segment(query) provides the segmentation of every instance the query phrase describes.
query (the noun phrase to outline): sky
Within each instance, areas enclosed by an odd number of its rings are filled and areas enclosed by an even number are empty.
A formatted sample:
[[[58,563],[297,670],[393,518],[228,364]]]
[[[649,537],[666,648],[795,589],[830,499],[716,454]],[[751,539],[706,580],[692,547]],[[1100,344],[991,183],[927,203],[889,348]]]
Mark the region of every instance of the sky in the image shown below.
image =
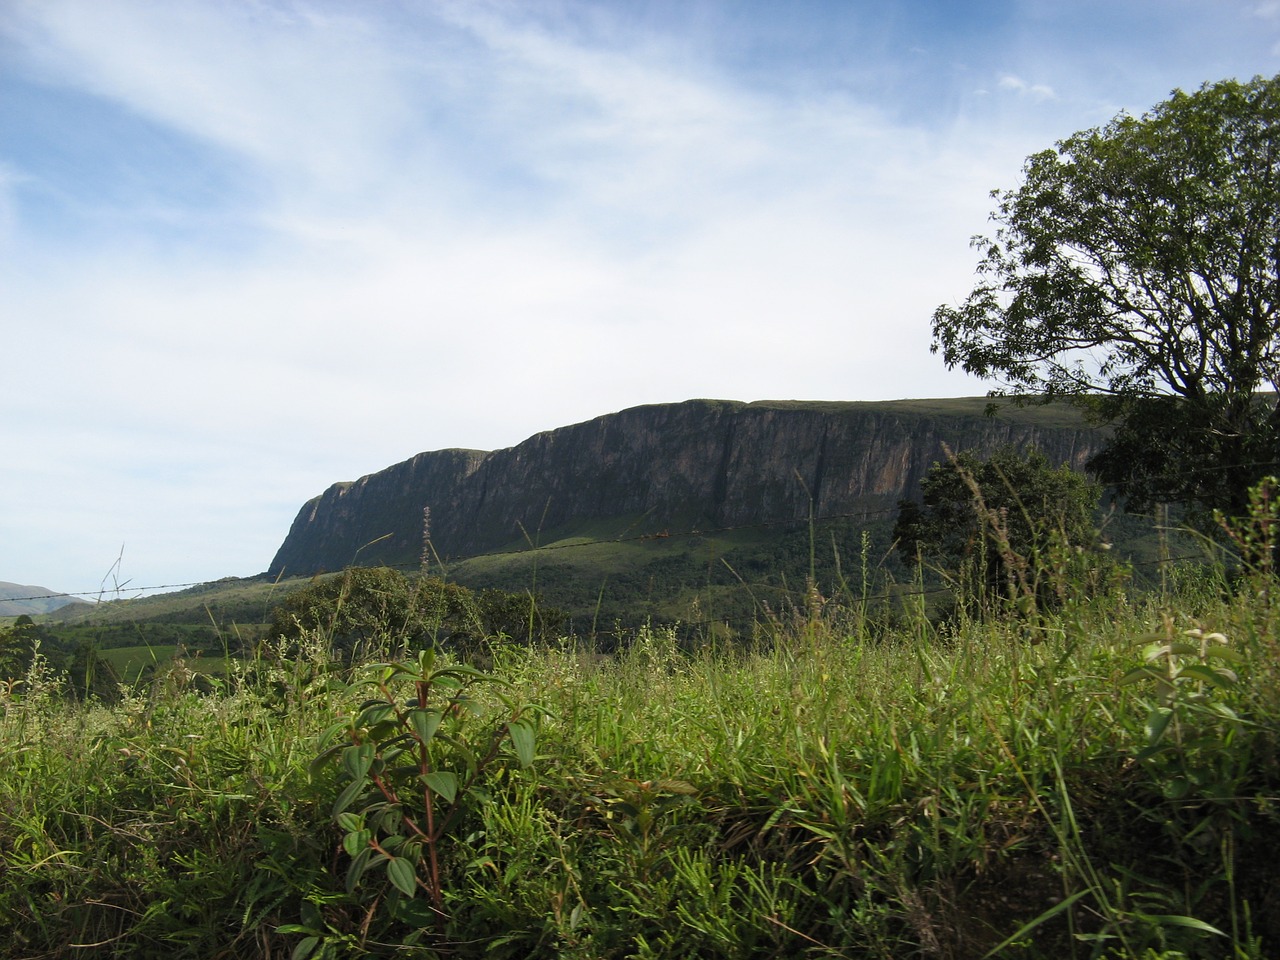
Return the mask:
[[[874,400],[981,395],[990,386],[945,368],[929,348],[932,310],[962,300],[974,283],[971,237],[987,230],[992,190],[1016,188],[1025,158],[1064,137],[1214,80],[1280,74],[1280,2],[1272,0],[143,0],[0,0],[0,580],[107,596],[264,571],[303,504],[335,482],[353,480],[430,449],[510,447],[538,432],[641,404],[697,398]]]

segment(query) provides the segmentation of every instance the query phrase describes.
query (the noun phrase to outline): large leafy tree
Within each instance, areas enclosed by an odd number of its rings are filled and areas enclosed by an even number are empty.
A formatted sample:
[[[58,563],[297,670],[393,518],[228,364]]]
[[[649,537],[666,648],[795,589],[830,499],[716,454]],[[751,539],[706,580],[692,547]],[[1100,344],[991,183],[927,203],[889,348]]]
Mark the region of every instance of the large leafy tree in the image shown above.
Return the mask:
[[[1250,485],[1280,468],[1280,414],[1275,401],[1280,363],[1280,77],[1207,84],[1192,94],[1178,91],[1140,118],[1121,113],[1107,125],[1075,134],[1025,161],[1023,185],[1012,191],[995,191],[994,235],[972,241],[981,252],[977,285],[962,304],[938,307],[933,317],[933,348],[947,364],[1001,384],[991,393],[1041,401],[1065,398],[1087,406],[1098,422],[1114,427],[1110,444],[1089,464],[1102,480],[1116,486],[1136,509],[1160,502],[1181,502],[1204,515],[1217,508],[1237,516],[1245,511]]]

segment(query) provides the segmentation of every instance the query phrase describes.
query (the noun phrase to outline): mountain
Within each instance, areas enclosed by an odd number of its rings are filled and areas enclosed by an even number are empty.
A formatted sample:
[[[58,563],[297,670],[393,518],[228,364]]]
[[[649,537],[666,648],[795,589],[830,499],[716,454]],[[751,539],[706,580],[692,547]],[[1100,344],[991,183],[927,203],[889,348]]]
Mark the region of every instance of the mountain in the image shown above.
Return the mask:
[[[945,459],[944,447],[987,454],[1005,445],[1039,449],[1054,463],[1080,468],[1103,440],[1071,407],[1007,407],[988,417],[986,398],[860,402],[694,400],[637,407],[538,434],[513,447],[490,452],[455,449],[427,452],[352,482],[338,483],[304,505],[267,571],[272,576],[308,575],[354,565],[416,565],[429,547],[441,559],[457,559],[607,528],[616,536],[664,536],[807,520],[811,517],[886,516],[901,498],[912,495],[932,463]]]
[[[0,581],[0,617],[32,616],[47,613],[67,605],[80,602],[75,597],[60,595],[46,587],[25,585]]]

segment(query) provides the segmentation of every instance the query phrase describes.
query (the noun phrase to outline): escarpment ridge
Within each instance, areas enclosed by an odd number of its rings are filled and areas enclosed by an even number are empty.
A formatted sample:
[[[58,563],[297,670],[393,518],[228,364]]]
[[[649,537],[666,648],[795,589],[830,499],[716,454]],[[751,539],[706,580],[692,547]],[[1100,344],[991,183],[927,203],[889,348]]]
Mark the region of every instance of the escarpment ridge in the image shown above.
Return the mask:
[[[338,483],[304,505],[270,566],[270,575],[308,575],[353,565],[416,564],[428,546],[441,558],[467,557],[517,543],[534,530],[570,535],[574,525],[618,519],[632,535],[761,524],[885,509],[913,493],[932,464],[945,458],[944,448],[988,454],[1005,445],[1040,449],[1051,461],[1080,468],[1101,445],[1102,435],[1072,410],[1059,407],[1003,407],[995,416],[985,416],[986,398],[868,402],[698,400],[641,406],[536,434],[517,446],[489,452],[453,449],[426,452],[352,482]]]

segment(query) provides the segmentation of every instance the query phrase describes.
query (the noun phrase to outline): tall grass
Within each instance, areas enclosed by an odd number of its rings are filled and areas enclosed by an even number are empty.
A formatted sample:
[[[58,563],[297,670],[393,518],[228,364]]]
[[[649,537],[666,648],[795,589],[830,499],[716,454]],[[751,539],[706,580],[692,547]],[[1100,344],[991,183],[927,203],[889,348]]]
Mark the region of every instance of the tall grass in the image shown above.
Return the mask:
[[[1263,958],[1280,952],[1280,897],[1273,880],[1280,847],[1280,660],[1269,581],[1255,579],[1159,596],[1077,596],[1035,621],[957,618],[944,629],[917,618],[884,628],[871,616],[840,624],[821,612],[732,646],[680,644],[671,630],[642,630],[626,648],[608,658],[570,643],[535,650],[495,640],[489,650],[504,699],[542,706],[533,765],[501,767],[439,848],[444,923],[415,938],[410,915],[388,909],[390,887],[375,878],[348,888],[349,851],[333,815],[341,765],[319,763],[322,732],[362,709],[361,668],[331,664],[323,639],[249,663],[234,662],[201,693],[183,663],[113,708],[68,703],[38,670],[4,694],[0,764],[0,930],[0,957],[291,957],[407,956],[566,957],[970,957]]]

